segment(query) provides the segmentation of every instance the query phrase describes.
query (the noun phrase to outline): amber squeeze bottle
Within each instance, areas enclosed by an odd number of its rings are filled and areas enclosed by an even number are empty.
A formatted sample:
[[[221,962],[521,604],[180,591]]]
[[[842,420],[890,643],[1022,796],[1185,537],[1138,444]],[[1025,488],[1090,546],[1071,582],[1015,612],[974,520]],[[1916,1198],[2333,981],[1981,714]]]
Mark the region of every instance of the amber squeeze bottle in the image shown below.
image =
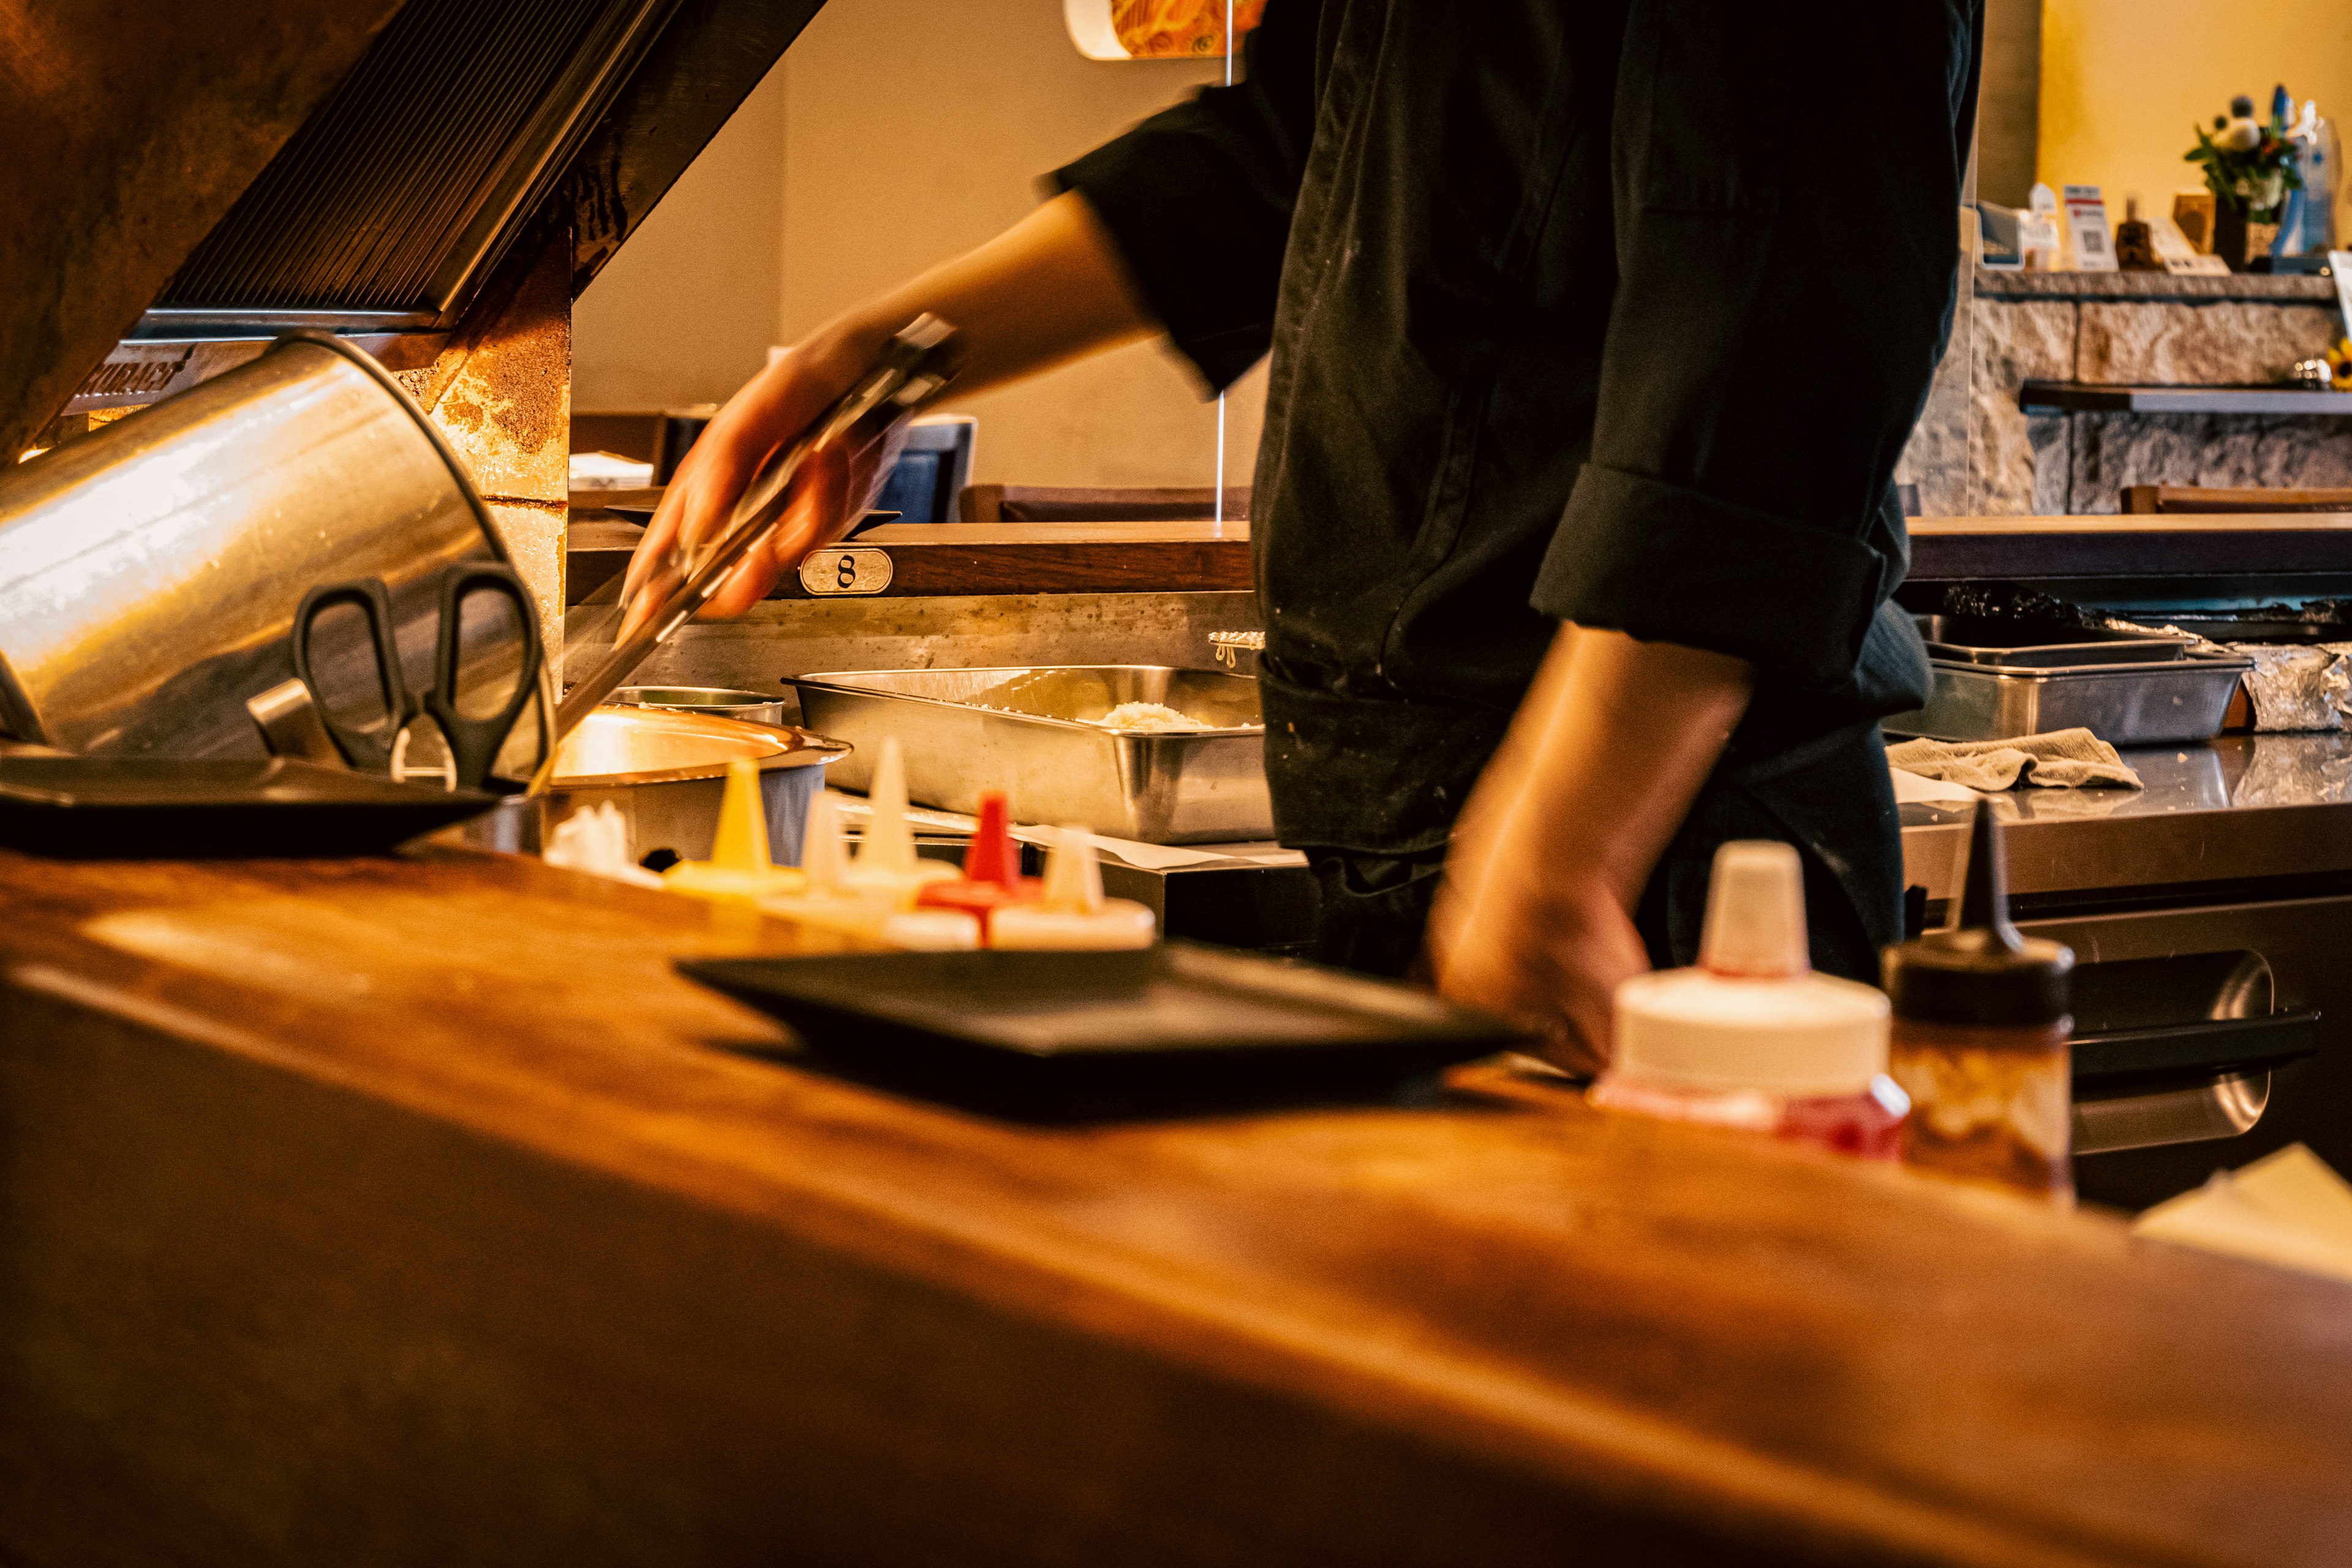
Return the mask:
[[[1977,804],[1958,914],[1952,926],[1885,951],[1882,976],[1893,1007],[1890,1073],[1911,1098],[1913,1110],[1903,1129],[1903,1160],[1918,1169],[2071,1203],[2071,950],[2059,942],[2026,937],[2009,920],[2000,833],[1990,799]]]

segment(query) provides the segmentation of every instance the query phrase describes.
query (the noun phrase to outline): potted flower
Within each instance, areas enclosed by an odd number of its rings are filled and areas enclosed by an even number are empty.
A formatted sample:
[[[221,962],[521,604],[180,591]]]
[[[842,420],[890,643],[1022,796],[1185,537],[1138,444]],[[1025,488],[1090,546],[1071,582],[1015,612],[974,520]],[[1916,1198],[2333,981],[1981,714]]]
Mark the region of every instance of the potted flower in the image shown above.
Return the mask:
[[[2214,248],[2236,272],[2245,270],[2252,258],[2266,254],[2276,234],[2280,208],[2288,191],[2302,185],[2283,110],[2266,125],[2254,120],[2252,99],[2242,95],[2232,100],[2228,116],[2215,116],[2210,132],[2196,127],[2198,145],[2184,155],[2185,161],[2199,164],[2215,198]]]

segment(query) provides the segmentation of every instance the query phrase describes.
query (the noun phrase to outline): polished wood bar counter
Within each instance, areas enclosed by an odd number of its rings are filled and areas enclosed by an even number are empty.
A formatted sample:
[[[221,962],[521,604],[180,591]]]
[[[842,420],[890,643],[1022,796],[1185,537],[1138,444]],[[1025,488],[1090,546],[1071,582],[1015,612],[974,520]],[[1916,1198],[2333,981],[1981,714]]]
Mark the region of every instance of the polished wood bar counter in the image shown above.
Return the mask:
[[[672,954],[831,946],[787,928],[505,858],[434,849],[358,862],[72,865],[0,858],[0,1563],[1420,1563],[1805,1562],[2000,1564],[2341,1563],[2352,1540],[2352,1289],[2133,1240],[2119,1225],[1763,1143],[1594,1113],[1540,1082],[1481,1066],[1429,1107],[1330,1110],[1071,1130],[1008,1125],[886,1096],[795,1064],[779,1030],[673,974]]]

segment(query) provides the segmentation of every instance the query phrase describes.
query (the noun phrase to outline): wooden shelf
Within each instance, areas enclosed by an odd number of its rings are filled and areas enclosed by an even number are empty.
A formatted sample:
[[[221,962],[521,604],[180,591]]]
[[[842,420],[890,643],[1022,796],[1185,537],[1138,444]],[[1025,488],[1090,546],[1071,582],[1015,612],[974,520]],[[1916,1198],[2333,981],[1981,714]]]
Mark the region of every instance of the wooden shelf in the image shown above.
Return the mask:
[[[1254,585],[1251,547],[1246,521],[1086,523],[883,524],[814,554],[828,559],[856,551],[869,578],[881,575],[888,584],[879,595],[816,595],[789,575],[771,593],[771,598],[954,596],[1080,593],[1246,591]],[[567,554],[566,601],[577,605],[625,568],[643,529],[609,514],[573,521]]]
[[[2352,573],[2352,514],[2258,514],[2228,516],[2164,517],[1915,518],[1909,521],[1911,560],[1906,582],[2113,577],[2256,576]]]
[[[2020,390],[2020,406],[2029,413],[2121,412],[2149,414],[2218,414],[2352,416],[2352,392],[2320,392],[2284,387],[2134,386],[2029,381]]]

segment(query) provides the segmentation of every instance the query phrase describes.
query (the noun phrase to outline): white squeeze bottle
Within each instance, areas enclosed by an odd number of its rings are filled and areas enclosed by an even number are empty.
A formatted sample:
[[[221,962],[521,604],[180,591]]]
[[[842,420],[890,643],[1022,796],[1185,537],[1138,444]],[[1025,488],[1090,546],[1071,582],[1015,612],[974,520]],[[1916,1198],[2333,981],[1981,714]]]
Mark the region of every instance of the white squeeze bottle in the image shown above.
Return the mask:
[[[803,839],[802,869],[806,877],[806,889],[761,899],[757,906],[761,912],[793,920],[808,926],[855,935],[916,951],[969,951],[981,946],[981,923],[969,914],[949,910],[902,910],[888,889],[855,887],[839,823],[836,795],[821,789],[810,800]]]
[[[989,945],[998,949],[1059,950],[1110,950],[1150,947],[1156,939],[1156,921],[1150,908],[1132,900],[1105,897],[1095,845],[1086,829],[1066,826],[1057,832],[1049,851],[1042,899],[1009,905],[995,911],[990,923]]]
[[[955,879],[960,875],[955,866],[921,858],[918,854],[908,816],[909,805],[902,748],[896,737],[883,739],[868,795],[869,814],[860,851],[847,873],[849,885],[862,890],[879,891],[890,897],[898,910],[912,910],[919,889],[929,882]]]
[[[1895,1160],[1908,1100],[1887,1075],[1891,1007],[1875,987],[1811,972],[1804,915],[1801,864],[1792,846],[1769,840],[1723,844],[1714,860],[1698,966],[1635,976],[1616,991],[1612,1062],[1589,1094],[1593,1104],[1675,1120],[1767,1132],[1874,1158]]]

